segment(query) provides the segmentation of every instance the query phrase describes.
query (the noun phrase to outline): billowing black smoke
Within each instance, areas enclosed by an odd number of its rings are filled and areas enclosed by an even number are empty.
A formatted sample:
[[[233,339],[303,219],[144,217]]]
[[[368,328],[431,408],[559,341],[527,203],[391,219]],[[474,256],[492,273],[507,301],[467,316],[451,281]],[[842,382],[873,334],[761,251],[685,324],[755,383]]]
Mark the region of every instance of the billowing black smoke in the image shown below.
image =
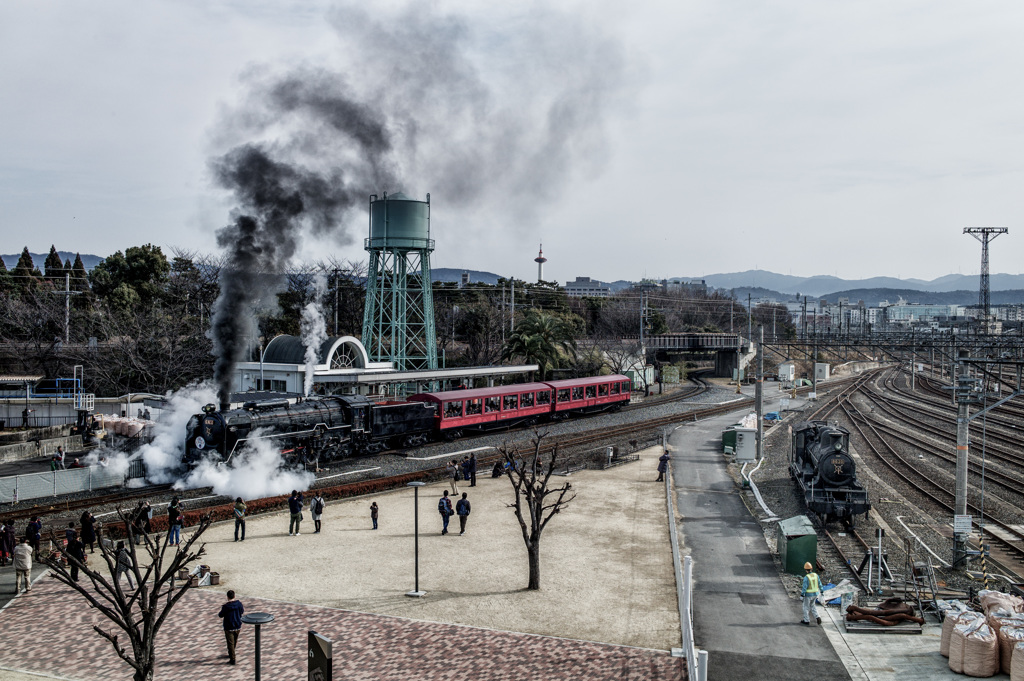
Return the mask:
[[[222,402],[226,401],[235,364],[242,358],[252,331],[252,309],[273,298],[263,275],[286,268],[307,234],[328,238],[328,246],[352,243],[353,208],[364,209],[368,194],[416,187],[429,190],[455,212],[486,211],[490,222],[501,216],[512,224],[525,222],[575,174],[591,175],[604,157],[604,119],[609,100],[627,82],[620,46],[588,28],[575,16],[556,15],[541,6],[531,7],[514,17],[497,17],[489,10],[477,19],[437,13],[433,5],[418,3],[398,15],[373,15],[352,5],[334,11],[330,20],[340,36],[344,71],[306,64],[281,71],[265,69],[249,73],[245,100],[216,127],[215,144],[229,150],[211,163],[217,184],[232,191],[238,203],[233,223],[217,231],[218,244],[227,251],[213,322],[215,374]]]

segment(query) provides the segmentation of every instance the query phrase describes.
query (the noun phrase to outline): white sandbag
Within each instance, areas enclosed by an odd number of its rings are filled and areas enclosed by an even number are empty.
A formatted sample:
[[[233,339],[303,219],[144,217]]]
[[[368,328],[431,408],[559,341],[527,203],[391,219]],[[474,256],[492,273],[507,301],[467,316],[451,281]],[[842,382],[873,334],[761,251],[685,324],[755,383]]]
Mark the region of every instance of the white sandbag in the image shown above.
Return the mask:
[[[949,668],[956,673],[964,673],[964,659],[966,643],[966,637],[981,627],[986,626],[984,618],[979,615],[976,617],[967,619],[955,624],[950,637],[949,646]]]
[[[1013,595],[991,590],[983,590],[979,592],[979,599],[981,603],[983,612],[987,615],[1003,610],[1010,614],[1024,612],[1024,599]]]
[[[1017,643],[1013,648],[1010,667],[1010,677],[1011,681],[1024,681],[1024,643]]]
[[[1015,626],[1003,625],[998,632],[998,637],[1000,652],[1000,668],[1003,673],[1010,674],[1013,649],[1019,643],[1024,642],[1024,626]]]
[[[983,678],[991,677],[1000,671],[998,640],[996,634],[986,623],[967,633],[966,632],[963,651],[963,673],[968,676]]]
[[[959,611],[947,613],[943,623],[940,644],[940,654],[945,657],[949,657],[950,640],[955,626],[959,623],[983,617],[979,612],[969,611]]]

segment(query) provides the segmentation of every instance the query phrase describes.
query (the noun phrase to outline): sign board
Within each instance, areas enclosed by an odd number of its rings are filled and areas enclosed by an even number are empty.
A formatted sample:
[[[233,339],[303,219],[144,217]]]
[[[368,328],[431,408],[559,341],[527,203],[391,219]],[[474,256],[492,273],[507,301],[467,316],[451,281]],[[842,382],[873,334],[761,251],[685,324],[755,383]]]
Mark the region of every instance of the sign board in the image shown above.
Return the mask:
[[[810,400],[816,400],[817,398],[817,393],[815,392],[809,392],[807,395],[807,399]]]
[[[972,517],[969,515],[954,515],[954,534],[970,534],[972,530]]]
[[[308,681],[332,681],[332,641],[321,636],[314,631],[308,631]]]
[[[789,409],[790,403],[790,399],[786,398],[779,399],[779,411],[784,411]]]

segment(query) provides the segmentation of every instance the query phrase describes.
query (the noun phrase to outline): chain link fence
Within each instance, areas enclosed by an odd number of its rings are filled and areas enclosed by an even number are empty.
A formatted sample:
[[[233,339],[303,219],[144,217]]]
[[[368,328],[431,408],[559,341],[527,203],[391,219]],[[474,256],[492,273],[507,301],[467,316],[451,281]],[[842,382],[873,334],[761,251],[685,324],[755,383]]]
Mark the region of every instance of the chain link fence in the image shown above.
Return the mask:
[[[125,483],[125,473],[112,471],[102,466],[91,466],[85,468],[40,472],[0,478],[0,503],[15,503],[26,500],[93,490],[110,487],[121,486]]]

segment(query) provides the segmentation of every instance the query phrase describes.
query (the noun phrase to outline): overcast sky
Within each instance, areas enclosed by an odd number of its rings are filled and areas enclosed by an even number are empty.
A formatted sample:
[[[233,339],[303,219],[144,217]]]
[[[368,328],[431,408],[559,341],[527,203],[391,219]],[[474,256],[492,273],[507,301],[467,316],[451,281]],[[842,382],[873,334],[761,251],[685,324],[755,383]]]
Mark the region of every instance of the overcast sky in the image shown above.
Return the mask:
[[[934,277],[979,271],[980,249],[963,226],[1007,226],[1011,232],[992,243],[991,272],[1019,273],[1024,155],[1024,5],[1018,2],[607,2],[602,1],[499,7],[476,2],[416,3],[416,13],[440,17],[463,36],[462,70],[472,72],[478,88],[427,84],[451,100],[488,97],[488,104],[446,121],[404,122],[394,153],[417,132],[416,160],[396,162],[408,186],[376,188],[432,195],[433,264],[533,278],[538,242],[543,239],[547,278],[564,282],[580,275],[606,280],[689,276],[761,268],[794,275]],[[213,252],[215,229],[229,223],[236,199],[212,181],[209,161],[254,132],[237,119],[252,103],[254,74],[323,68],[342,75],[355,92],[377,97],[409,35],[388,42],[389,58],[378,60],[354,5],[306,2],[57,2],[9,0],[0,4],[0,229],[4,253],[57,249],[105,255],[143,242]],[[300,255],[361,258],[366,215],[360,210],[331,236],[303,237]],[[490,187],[456,197],[451,169],[466,159],[466,178]],[[401,5],[373,4],[375,21],[409,24]],[[472,159],[477,136],[494,157],[483,163]],[[402,111],[414,113],[425,93],[410,93]],[[495,119],[516,132],[502,146]],[[411,45],[406,64],[422,64],[424,52]],[[262,141],[274,143],[274,125],[258,129]],[[562,92],[577,98],[565,114]]]

